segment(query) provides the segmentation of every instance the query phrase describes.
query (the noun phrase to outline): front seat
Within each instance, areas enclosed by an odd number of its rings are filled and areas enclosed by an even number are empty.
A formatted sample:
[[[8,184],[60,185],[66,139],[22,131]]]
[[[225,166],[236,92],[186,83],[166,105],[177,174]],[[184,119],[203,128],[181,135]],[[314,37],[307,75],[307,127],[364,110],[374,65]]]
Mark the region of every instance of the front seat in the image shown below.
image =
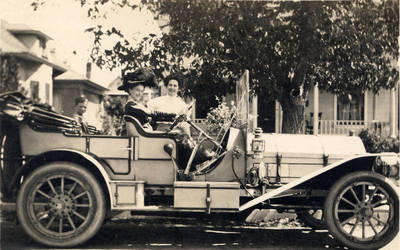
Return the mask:
[[[134,117],[126,115],[125,114],[124,118],[126,122],[126,135],[131,137],[135,137],[138,144],[138,157],[142,159],[150,159],[157,160],[166,159],[170,159],[171,156],[165,152],[164,147],[166,145],[171,144],[174,150],[172,156],[175,158],[177,154],[176,145],[176,141],[174,137],[165,132],[158,131],[150,132],[145,131],[138,120]]]
[[[126,130],[127,136],[135,136],[140,137],[142,136],[152,138],[175,138],[171,135],[170,135],[164,131],[154,131],[150,132],[146,131],[140,123],[135,117],[127,115],[126,116],[125,114],[124,119],[126,122]]]

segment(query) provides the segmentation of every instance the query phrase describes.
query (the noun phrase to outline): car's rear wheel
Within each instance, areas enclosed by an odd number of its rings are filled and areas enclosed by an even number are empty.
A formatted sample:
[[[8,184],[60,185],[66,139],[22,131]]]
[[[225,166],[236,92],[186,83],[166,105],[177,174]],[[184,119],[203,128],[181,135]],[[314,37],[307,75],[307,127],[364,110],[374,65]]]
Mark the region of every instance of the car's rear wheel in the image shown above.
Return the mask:
[[[17,212],[18,218],[25,232],[36,241],[49,246],[58,247],[71,247],[82,243],[94,236],[101,226],[106,213],[106,205],[102,188],[92,174],[84,168],[75,164],[66,162],[54,162],[41,167],[32,172],[24,182],[20,189],[17,200]]]
[[[298,219],[302,221],[305,225],[310,227],[313,229],[326,229],[326,223],[325,225],[323,210],[321,209],[308,209],[306,210],[296,210],[296,212]]]
[[[352,248],[361,249],[378,249],[389,243],[396,235],[399,229],[399,198],[392,184],[387,182],[384,177],[375,173],[364,171],[350,173],[342,178],[333,185],[325,202],[325,221],[330,232],[333,236],[344,244]]]

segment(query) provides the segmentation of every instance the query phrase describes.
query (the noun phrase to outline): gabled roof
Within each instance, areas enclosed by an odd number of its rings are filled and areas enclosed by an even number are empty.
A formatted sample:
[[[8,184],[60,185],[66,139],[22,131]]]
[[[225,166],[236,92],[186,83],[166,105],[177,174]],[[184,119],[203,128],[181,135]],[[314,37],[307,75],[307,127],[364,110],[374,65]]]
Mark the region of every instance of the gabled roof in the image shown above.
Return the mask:
[[[129,95],[124,91],[118,90],[118,88],[121,84],[122,86],[122,81],[121,77],[118,77],[115,79],[108,85],[109,91],[108,91],[104,94],[109,95],[118,95],[122,96]]]
[[[33,29],[27,25],[25,24],[14,24],[6,22],[5,23],[5,27],[7,30],[13,34],[32,34],[37,36],[43,39],[48,40],[53,40],[51,37],[44,33],[38,30]]]
[[[0,54],[5,54],[12,55],[19,58],[23,59],[40,63],[45,64],[53,68],[62,72],[64,72],[67,70],[65,66],[60,66],[60,65],[45,59],[41,57],[39,57],[31,53],[27,52],[12,52],[14,53],[9,52],[3,53],[0,47]]]
[[[122,80],[121,77],[117,76],[119,77],[116,77],[113,81],[109,83],[108,88],[111,90],[117,90],[118,87],[122,84]]]
[[[11,24],[5,21],[0,19],[0,54],[9,54],[23,59],[37,62],[45,64],[60,71],[65,72],[67,68],[57,63],[49,60],[45,58],[40,57],[30,52],[29,48],[26,47],[23,43],[19,41],[9,29],[19,30],[20,31],[24,31],[28,26],[21,24]]]
[[[13,35],[7,30],[8,23],[4,20],[0,20],[0,42],[1,40],[0,47],[0,51],[3,53],[8,53],[25,52],[29,52],[29,49]]]
[[[108,89],[94,82],[80,74],[70,69],[69,70],[62,74],[54,78],[54,82],[55,84],[63,82],[80,82],[90,87],[100,91],[107,91]]]

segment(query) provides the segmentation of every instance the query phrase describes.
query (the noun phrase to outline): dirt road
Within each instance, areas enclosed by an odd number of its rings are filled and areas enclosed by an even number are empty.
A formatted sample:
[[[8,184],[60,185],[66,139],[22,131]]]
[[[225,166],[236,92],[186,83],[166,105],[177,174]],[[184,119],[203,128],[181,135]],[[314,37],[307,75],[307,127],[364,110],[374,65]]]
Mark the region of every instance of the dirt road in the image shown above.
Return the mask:
[[[224,226],[219,226],[206,221],[199,222],[198,220],[183,219],[157,219],[142,218],[138,219],[133,219],[115,220],[105,223],[96,236],[86,243],[76,249],[176,249],[229,249],[233,248],[240,249],[285,249],[290,250],[297,249],[348,249],[340,246],[325,230],[313,231],[308,228],[294,227],[296,228],[268,227],[261,228],[250,226],[240,226],[236,225]],[[14,222],[9,221],[1,221],[1,232],[0,249],[6,250],[21,249],[46,249],[45,247],[34,242],[30,238],[24,234],[21,227]],[[396,240],[383,249],[387,250],[398,249],[398,240]]]

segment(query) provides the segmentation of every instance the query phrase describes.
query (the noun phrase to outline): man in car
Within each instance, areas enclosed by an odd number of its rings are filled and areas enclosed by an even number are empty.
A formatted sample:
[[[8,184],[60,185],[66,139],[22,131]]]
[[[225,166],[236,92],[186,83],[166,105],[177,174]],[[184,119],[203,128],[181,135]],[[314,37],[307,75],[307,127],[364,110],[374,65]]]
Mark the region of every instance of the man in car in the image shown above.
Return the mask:
[[[75,99],[75,112],[73,116],[73,117],[78,123],[81,127],[81,128],[84,133],[88,133],[88,125],[85,118],[83,116],[87,109],[88,101],[84,96],[80,96]]]

